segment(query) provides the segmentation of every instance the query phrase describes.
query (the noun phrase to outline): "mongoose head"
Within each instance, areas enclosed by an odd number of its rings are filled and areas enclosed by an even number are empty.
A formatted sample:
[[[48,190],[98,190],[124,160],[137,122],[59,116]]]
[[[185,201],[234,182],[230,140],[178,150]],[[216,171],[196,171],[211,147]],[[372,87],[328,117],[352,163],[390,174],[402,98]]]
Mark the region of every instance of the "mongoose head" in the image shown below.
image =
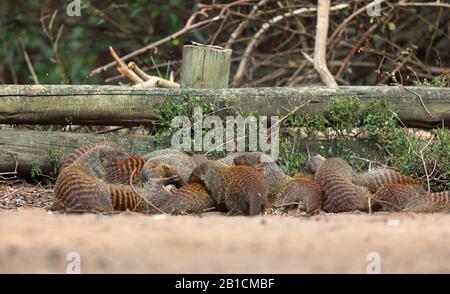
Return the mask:
[[[250,198],[249,205],[250,203],[249,210],[249,215],[252,216],[257,215],[263,213],[266,207],[267,199],[267,192],[260,192],[256,193],[251,193]]]
[[[129,156],[119,151],[115,150],[107,149],[109,150],[100,150],[99,155],[100,160],[103,167],[105,167],[105,168],[123,164],[124,163],[129,159]]]
[[[181,187],[181,180],[179,176],[175,173],[167,166],[163,164],[158,164],[146,163],[142,169],[141,168],[140,177],[143,182],[147,182],[151,181],[156,182],[161,182],[165,186],[169,185],[174,186],[178,188]]]
[[[306,168],[309,172],[314,173],[318,170],[321,165],[321,164],[327,159],[322,156],[318,154],[316,155],[311,157],[308,161],[306,165]]]
[[[189,178],[188,183],[203,183],[205,179],[205,175],[207,172],[210,166],[209,164],[205,163],[200,163],[202,164],[198,164],[191,174]]]
[[[189,178],[188,182],[191,183],[204,183],[205,179],[205,176],[212,167],[211,163],[205,155],[201,155],[197,154],[192,156],[192,158],[196,164],[196,166],[192,172]]]
[[[235,165],[244,165],[253,167],[257,168],[262,166],[263,162],[262,164],[260,157],[260,154],[245,154],[238,156],[233,160]]]

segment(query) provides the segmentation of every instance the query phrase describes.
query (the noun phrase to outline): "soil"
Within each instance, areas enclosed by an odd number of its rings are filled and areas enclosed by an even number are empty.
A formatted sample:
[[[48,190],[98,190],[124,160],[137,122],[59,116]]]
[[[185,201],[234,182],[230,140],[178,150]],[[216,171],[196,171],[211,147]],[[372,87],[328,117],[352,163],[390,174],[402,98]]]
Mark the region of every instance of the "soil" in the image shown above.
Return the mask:
[[[210,212],[201,216],[179,216],[145,215],[126,212],[109,216],[90,214],[64,214],[52,213],[46,210],[51,194],[50,189],[40,186],[25,185],[20,188],[0,186],[0,273],[65,273],[73,260],[69,252],[79,253],[81,273],[367,273],[367,269],[373,269],[374,254],[379,257],[381,273],[450,273],[450,215],[446,214],[362,213],[321,214],[313,216],[296,215],[295,210],[283,215],[267,215],[263,217],[226,216],[216,212]]]

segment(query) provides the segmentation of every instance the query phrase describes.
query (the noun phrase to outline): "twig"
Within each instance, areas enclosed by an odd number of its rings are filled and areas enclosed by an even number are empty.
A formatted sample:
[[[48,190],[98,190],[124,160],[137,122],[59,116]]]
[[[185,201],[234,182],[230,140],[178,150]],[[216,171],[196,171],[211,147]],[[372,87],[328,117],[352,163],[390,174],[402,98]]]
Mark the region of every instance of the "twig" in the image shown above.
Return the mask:
[[[20,39],[19,38],[19,42],[21,46],[23,53],[24,57],[28,67],[33,79],[34,83],[34,84],[38,85],[40,84],[37,76],[34,69],[29,56],[25,48],[23,41]]]
[[[294,114],[300,109],[307,105],[312,101],[310,100],[307,101],[291,110],[289,113],[284,116],[273,125],[271,126],[271,130],[274,126],[275,127],[285,120],[285,119]]]
[[[435,115],[437,114],[432,114],[428,109],[425,104],[420,94],[417,93],[407,88],[402,85],[400,85],[401,88],[413,94],[417,97],[418,97],[421,103],[421,104],[426,112],[426,113],[432,117],[439,117],[440,115],[441,114]]]
[[[248,44],[246,48],[236,73],[231,84],[233,88],[234,87],[238,87],[242,84],[247,68],[250,58],[252,54],[258,43],[264,34],[273,26],[279,22],[287,18],[294,16],[317,11],[317,8],[301,8],[291,12],[287,12],[281,15],[278,15],[267,22],[263,24],[259,31],[253,36],[251,40]],[[349,7],[349,4],[339,4],[331,8],[332,11],[339,10]]]
[[[353,13],[347,18],[336,28],[331,36],[328,41],[328,44],[332,44],[334,42],[335,38],[339,36],[342,32],[342,31],[345,27],[353,18],[362,13],[366,12],[368,7],[371,6],[377,5],[378,3],[382,4],[381,3],[385,2],[385,0],[377,0],[373,1],[370,1],[368,4],[357,10]]]
[[[348,54],[345,58],[341,66],[336,74],[336,77],[340,77],[342,73],[347,67],[351,59],[354,55],[359,49],[361,47],[366,43],[368,39],[372,34],[378,27],[378,23],[376,23],[370,27],[368,31],[364,33],[354,47]]]
[[[230,49],[233,44],[237,38],[238,38],[248,25],[249,21],[249,19],[252,19],[256,13],[257,13],[261,6],[265,5],[267,1],[268,0],[261,0],[253,7],[251,12],[250,12],[246,18],[246,20],[242,21],[235,30],[234,30],[229,39],[225,45],[225,49]]]
[[[12,180],[17,178],[17,174],[18,162],[14,156],[14,154],[9,152],[7,152],[12,158],[15,163],[15,166],[14,171],[10,172],[4,172],[0,173],[0,179],[4,181]],[[6,175],[14,175],[10,177],[3,177]]]
[[[215,210],[217,208],[214,206],[212,207],[210,207],[205,209],[204,208],[202,212],[205,213],[203,212],[207,212]]]
[[[435,7],[450,8],[450,4],[446,4],[438,1],[436,2],[401,2],[394,5],[398,6],[402,6],[405,7],[409,6],[420,7]]]
[[[218,16],[193,24],[192,23],[194,19],[191,17],[183,28],[175,33],[155,42],[152,43],[142,48],[132,52],[120,58],[123,61],[125,61],[142,54],[165,43],[175,39],[188,32],[219,20],[224,16],[219,15]],[[91,76],[96,75],[109,69],[115,65],[115,62],[111,62],[101,67],[92,70],[90,74]]]
[[[434,137],[435,136],[431,136],[429,140],[425,146],[419,150],[420,158],[422,162],[424,169],[424,171],[426,176],[427,186],[427,190],[429,194],[431,192],[430,179],[430,175],[428,172],[427,166],[424,157],[423,152],[431,143]]]

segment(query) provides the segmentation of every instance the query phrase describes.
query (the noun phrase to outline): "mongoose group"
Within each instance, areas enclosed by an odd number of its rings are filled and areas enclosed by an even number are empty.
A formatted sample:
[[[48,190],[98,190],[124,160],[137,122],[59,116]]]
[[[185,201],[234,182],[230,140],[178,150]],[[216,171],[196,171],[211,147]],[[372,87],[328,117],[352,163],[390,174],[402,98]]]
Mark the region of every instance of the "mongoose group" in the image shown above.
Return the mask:
[[[191,155],[176,149],[166,149],[158,150],[142,156],[127,156],[116,143],[102,142],[84,146],[73,151],[62,164],[60,174],[55,185],[53,210],[62,210],[74,212],[99,212],[106,213],[126,210],[145,213],[168,213],[172,214],[191,213],[199,214],[207,210],[213,209],[226,212],[230,215],[242,214],[247,215],[263,214],[266,208],[290,208],[294,207],[303,212],[311,213],[317,211],[333,212],[390,210],[395,211],[424,212],[450,211],[449,191],[437,193],[426,193],[419,181],[390,169],[380,169],[362,173],[355,172],[349,164],[339,158],[325,159],[319,155],[311,157],[306,166],[307,173],[288,176],[268,155],[258,152],[237,152],[218,160],[210,160],[202,155]]]

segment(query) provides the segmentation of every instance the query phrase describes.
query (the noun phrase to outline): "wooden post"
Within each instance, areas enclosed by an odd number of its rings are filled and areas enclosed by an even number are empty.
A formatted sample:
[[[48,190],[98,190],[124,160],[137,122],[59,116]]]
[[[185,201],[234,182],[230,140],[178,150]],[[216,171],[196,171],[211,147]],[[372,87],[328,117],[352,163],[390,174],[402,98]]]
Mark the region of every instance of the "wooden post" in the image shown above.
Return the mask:
[[[215,46],[197,45],[187,45],[183,47],[183,54],[181,74],[181,88],[200,88],[207,89],[228,88],[229,76],[232,50]]]

